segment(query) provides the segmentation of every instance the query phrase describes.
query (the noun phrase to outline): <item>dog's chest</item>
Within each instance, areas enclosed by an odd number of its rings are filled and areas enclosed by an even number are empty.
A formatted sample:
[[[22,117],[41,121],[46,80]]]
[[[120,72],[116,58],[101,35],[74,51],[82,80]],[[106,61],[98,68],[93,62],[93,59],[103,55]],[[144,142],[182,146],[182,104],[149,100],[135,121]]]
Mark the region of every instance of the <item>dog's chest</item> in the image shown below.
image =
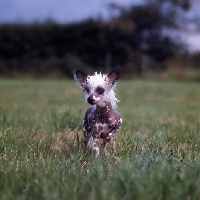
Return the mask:
[[[103,134],[107,135],[111,130],[113,126],[109,125],[105,123],[101,124],[103,123],[98,123],[94,124],[94,126],[97,131],[98,132],[100,132],[98,133],[105,135]]]
[[[96,133],[99,133],[100,137],[103,138],[107,136],[107,134],[109,134],[112,130],[116,128],[117,125],[120,118],[116,112],[114,116],[113,114],[114,114],[113,112],[112,116],[108,116],[96,115],[95,118],[94,122],[96,122],[93,125],[94,128]]]
[[[92,107],[90,107],[86,113],[86,115],[83,123],[83,127],[86,131],[90,132],[90,130],[92,134],[99,135],[100,138],[104,138],[107,137],[108,134],[118,128],[119,125],[121,121],[120,122],[121,118],[120,115],[110,106],[107,106],[98,108]]]

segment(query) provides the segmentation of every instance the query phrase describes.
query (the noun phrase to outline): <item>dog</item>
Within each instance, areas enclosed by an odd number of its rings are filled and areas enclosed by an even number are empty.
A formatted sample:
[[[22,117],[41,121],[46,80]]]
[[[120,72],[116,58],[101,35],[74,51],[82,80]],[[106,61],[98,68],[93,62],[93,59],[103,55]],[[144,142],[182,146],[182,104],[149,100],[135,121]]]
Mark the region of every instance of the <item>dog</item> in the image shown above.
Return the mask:
[[[119,101],[116,96],[115,91],[117,81],[120,77],[120,70],[113,70],[107,74],[103,74],[95,72],[94,75],[90,76],[78,69],[75,69],[73,73],[74,73],[74,79],[77,81],[81,88],[85,92],[85,96],[86,102],[92,105],[87,109],[82,125],[83,131],[82,141],[83,143],[83,149],[85,150],[88,146],[92,148],[93,153],[95,157],[98,157],[100,152],[99,149],[99,142],[100,138],[103,139],[102,145],[103,149],[109,141],[110,142],[111,140],[119,129],[122,123],[122,119],[120,115],[116,110],[117,104]]]

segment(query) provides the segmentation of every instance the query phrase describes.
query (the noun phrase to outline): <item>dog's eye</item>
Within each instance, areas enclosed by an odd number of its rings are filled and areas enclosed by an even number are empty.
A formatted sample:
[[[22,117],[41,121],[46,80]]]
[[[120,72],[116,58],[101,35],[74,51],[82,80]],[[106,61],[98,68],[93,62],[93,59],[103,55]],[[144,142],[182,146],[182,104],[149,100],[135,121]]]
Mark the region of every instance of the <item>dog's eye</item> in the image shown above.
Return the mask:
[[[103,90],[105,89],[101,87],[97,87],[96,92],[100,94],[103,94],[105,90]]]
[[[85,87],[87,88],[84,88],[84,92],[89,93],[89,88]]]

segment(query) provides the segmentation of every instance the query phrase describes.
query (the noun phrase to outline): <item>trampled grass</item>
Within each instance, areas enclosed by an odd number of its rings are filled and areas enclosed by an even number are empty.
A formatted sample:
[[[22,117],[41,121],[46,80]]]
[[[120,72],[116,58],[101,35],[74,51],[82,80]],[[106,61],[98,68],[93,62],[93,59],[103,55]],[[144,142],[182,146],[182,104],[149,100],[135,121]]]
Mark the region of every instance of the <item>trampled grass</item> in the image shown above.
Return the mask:
[[[106,153],[102,153],[98,159],[94,160],[90,151],[83,154],[81,150],[81,122],[87,106],[84,102],[83,95],[76,83],[71,81],[46,81],[0,80],[0,87],[0,199],[82,199],[167,199],[200,199],[200,95],[200,87],[199,83],[180,82],[120,81],[118,87],[118,96],[121,101],[117,107],[123,118],[123,125],[113,142],[107,146]]]

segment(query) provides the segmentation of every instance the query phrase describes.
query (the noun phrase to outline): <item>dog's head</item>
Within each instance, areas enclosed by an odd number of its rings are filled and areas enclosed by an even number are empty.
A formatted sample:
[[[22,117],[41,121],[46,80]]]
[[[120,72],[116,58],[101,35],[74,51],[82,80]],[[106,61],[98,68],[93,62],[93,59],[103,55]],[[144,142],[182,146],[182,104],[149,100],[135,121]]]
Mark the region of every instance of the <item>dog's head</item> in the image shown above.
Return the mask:
[[[95,72],[92,76],[86,74],[80,70],[74,70],[74,77],[75,79],[79,84],[82,89],[85,93],[85,97],[87,102],[92,105],[96,104],[100,106],[104,106],[107,101],[111,102],[112,106],[116,107],[116,104],[118,101],[115,95],[114,91],[117,80],[120,78],[120,71],[118,70],[113,70],[108,74],[103,74]]]

